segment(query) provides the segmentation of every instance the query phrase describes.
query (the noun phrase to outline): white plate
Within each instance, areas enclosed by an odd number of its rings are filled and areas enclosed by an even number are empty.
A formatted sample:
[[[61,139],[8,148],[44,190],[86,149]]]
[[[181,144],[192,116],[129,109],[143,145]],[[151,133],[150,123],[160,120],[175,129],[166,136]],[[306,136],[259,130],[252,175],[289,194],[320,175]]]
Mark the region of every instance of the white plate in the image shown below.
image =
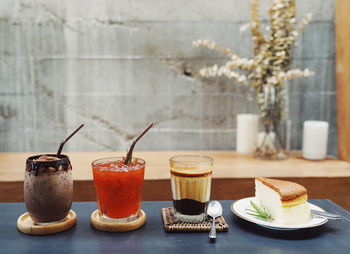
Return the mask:
[[[302,224],[292,225],[286,225],[268,221],[264,221],[246,213],[246,208],[250,208],[251,207],[250,202],[251,201],[255,202],[255,197],[248,197],[234,202],[231,206],[231,210],[234,214],[243,219],[254,223],[260,226],[276,230],[296,230],[306,228],[310,228],[318,226],[325,224],[328,220],[328,219],[312,217],[308,222]],[[315,205],[309,203],[311,209],[320,211],[324,211],[323,209]]]

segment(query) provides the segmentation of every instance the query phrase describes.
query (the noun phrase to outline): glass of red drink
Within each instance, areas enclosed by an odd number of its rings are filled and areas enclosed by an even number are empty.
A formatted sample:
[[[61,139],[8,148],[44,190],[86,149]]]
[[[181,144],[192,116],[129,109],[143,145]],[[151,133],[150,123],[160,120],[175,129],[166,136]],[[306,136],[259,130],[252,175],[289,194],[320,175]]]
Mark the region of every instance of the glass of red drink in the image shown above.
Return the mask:
[[[112,157],[110,158],[105,158],[96,160],[92,162],[92,166],[94,182],[97,194],[97,201],[100,215],[104,221],[115,222],[129,222],[135,220],[141,208],[142,190],[144,179],[145,161],[138,158],[133,158],[131,163],[124,165],[124,157]]]

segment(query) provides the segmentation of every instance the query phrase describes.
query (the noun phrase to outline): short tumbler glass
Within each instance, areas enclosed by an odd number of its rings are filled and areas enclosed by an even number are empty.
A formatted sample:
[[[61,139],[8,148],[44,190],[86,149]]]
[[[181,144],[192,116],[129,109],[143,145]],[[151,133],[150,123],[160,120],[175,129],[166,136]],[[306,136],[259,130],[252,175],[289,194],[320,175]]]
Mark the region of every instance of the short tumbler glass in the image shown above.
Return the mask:
[[[112,157],[110,158],[106,158],[95,160],[92,164],[94,182],[97,194],[98,208],[103,221],[110,222],[130,222],[136,219],[141,208],[142,190],[144,179],[145,161],[138,158],[133,158],[131,163],[127,165],[124,165],[124,157]]]
[[[206,211],[208,203],[210,199],[213,159],[209,157],[196,155],[186,155],[182,156],[178,156],[170,158],[170,162],[171,184],[173,203],[175,210],[175,219],[179,221],[194,222],[202,222],[206,217]]]
[[[73,188],[72,167],[69,159],[67,155],[44,154],[29,157],[26,161],[26,165],[24,183],[24,199],[27,210],[32,220],[37,224],[47,224],[56,223],[65,219],[69,212],[72,204],[73,192]],[[45,158],[49,160],[41,160],[41,158]]]

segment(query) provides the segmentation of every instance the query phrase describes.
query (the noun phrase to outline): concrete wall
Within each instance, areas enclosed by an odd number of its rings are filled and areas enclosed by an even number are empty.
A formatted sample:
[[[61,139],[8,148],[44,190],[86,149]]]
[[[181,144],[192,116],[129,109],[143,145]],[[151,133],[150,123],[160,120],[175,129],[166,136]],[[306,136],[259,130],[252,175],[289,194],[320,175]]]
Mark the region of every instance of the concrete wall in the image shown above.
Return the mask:
[[[249,20],[249,0],[193,0],[145,0],[59,1],[1,0],[0,8],[0,152],[25,151],[53,151],[68,132],[82,122],[86,124],[80,135],[72,140],[66,147],[65,151],[126,150],[134,136],[149,122],[153,121],[157,124],[136,149],[162,150],[181,149],[235,149],[235,114],[256,111],[252,95],[246,88],[227,80],[201,80],[195,74],[201,66],[222,61],[217,54],[192,47],[192,41],[199,38],[211,39],[230,47],[242,56],[251,56],[250,32],[240,34],[240,26]],[[315,17],[299,40],[299,45],[295,51],[294,65],[302,68],[307,67],[317,73],[314,78],[294,80],[290,85],[290,105],[292,124],[292,148],[301,147],[302,121],[309,119],[330,121],[329,153],[336,155],[336,133],[334,33],[334,0],[298,1],[298,16],[312,11]],[[267,21],[267,9],[269,1],[262,1],[261,8],[263,19]]]

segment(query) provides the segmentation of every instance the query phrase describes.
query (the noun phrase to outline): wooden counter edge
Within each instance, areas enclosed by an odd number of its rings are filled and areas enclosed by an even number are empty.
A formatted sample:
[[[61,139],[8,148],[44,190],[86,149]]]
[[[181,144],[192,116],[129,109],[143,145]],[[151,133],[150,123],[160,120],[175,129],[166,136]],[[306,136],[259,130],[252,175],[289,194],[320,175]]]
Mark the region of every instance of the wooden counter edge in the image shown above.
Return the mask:
[[[327,177],[307,177],[303,178],[299,177],[283,177],[277,179],[287,180],[299,183],[305,186],[308,190],[309,199],[323,198],[321,199],[329,199],[348,210],[350,210],[350,199],[347,197],[350,189],[350,177],[344,177],[333,178]],[[235,200],[246,197],[254,196],[254,183],[253,178],[234,178],[228,179],[214,178],[212,182],[212,190],[211,199],[226,200]],[[171,200],[170,179],[152,180],[145,179],[143,190],[143,201],[150,201]],[[18,181],[8,183],[0,182],[0,202],[23,202],[23,182]],[[94,185],[92,180],[78,181],[74,181],[74,192],[73,201],[96,201],[96,195]]]

